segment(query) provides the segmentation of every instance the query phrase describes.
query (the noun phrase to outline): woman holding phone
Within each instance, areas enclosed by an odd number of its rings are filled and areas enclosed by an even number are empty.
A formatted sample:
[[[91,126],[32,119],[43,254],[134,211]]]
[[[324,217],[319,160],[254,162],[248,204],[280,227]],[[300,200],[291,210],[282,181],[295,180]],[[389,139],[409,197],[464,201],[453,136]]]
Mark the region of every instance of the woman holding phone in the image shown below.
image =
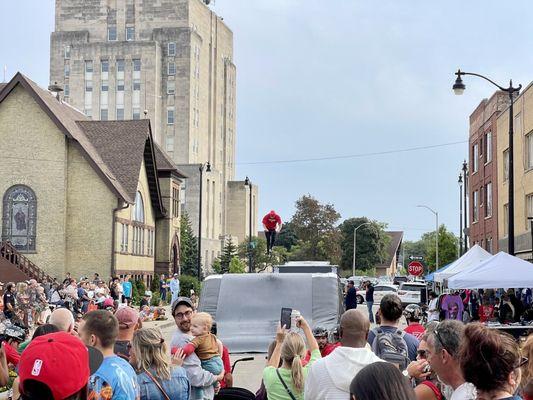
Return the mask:
[[[301,316],[296,318],[296,326],[302,329],[307,341],[311,355],[309,362],[302,368],[302,360],[305,356],[306,350],[305,344],[301,336],[295,332],[286,333],[285,326],[279,326],[276,335],[276,344],[272,356],[263,372],[263,379],[267,394],[269,400],[304,400],[304,384],[309,368],[317,359],[321,358],[319,347],[306,320]],[[277,368],[282,361],[281,367]]]

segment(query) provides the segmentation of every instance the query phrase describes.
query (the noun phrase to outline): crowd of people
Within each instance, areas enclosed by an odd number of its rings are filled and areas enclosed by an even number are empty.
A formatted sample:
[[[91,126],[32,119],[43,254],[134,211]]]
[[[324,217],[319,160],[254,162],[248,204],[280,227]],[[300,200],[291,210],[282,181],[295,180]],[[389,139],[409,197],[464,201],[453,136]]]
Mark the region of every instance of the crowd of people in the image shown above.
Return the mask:
[[[176,297],[170,308],[176,330],[170,341],[156,328],[143,326],[143,307],[132,307],[127,277],[103,283],[96,275],[93,281],[68,279],[63,283],[30,281],[22,285],[7,284],[4,290],[4,307],[0,317],[0,386],[11,387],[13,399],[75,399],[106,400],[113,399],[210,400],[218,398],[234,385],[228,349],[216,336],[216,324],[209,313],[197,312],[195,302],[188,297]],[[255,395],[256,400],[350,399],[361,400],[381,399],[408,400],[533,399],[533,345],[533,335],[521,344],[515,338],[485,324],[443,317],[422,321],[425,312],[417,305],[404,306],[396,294],[386,294],[379,303],[378,325],[372,324],[366,310],[349,309],[341,316],[339,326],[332,332],[320,327],[312,328],[303,316],[296,317],[296,330],[288,331],[280,325],[270,346],[259,389]],[[101,307],[96,300],[101,292],[112,301]],[[64,291],[59,303],[51,300],[57,290]]]

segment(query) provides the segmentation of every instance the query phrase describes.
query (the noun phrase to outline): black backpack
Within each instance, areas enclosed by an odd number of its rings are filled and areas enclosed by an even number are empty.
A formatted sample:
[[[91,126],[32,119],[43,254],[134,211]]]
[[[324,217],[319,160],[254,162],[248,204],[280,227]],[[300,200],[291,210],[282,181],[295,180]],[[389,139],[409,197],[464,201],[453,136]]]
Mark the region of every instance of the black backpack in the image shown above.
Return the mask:
[[[407,344],[404,337],[405,333],[397,328],[395,332],[385,332],[382,328],[378,327],[373,329],[375,337],[372,343],[372,350],[377,356],[383,360],[396,365],[402,370],[406,369],[410,362]]]

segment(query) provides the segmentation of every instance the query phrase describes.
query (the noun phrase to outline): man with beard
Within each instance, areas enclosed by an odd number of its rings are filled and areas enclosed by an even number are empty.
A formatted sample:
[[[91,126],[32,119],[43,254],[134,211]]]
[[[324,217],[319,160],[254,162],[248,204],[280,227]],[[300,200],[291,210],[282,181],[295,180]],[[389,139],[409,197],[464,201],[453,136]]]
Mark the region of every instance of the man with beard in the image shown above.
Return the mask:
[[[217,381],[224,379],[224,370],[220,375],[216,376],[207,371],[202,369],[200,360],[195,353],[192,353],[185,358],[183,365],[186,371],[187,376],[191,385],[191,395],[190,400],[212,400],[215,394],[213,384]],[[178,297],[171,307],[172,315],[178,329],[174,335],[171,342],[171,350],[172,354],[185,346],[193,338],[190,332],[191,324],[191,319],[194,313],[192,301],[186,297]]]

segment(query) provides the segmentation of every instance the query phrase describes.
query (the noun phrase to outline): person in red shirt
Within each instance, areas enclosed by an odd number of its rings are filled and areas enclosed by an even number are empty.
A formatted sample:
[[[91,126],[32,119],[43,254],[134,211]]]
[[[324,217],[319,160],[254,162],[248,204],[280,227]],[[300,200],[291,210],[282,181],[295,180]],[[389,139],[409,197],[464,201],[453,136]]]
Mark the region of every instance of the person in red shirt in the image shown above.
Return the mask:
[[[421,307],[416,304],[410,304],[404,309],[403,314],[406,319],[408,326],[404,330],[405,332],[415,336],[419,341],[425,332],[424,326],[419,323],[422,317],[423,313]]]
[[[332,343],[328,342],[328,334],[327,330],[321,327],[316,327],[313,331],[313,335],[317,341],[319,348],[322,357],[325,357],[333,352],[336,348],[340,346],[340,342]],[[310,359],[311,355],[308,349],[304,361],[305,365]]]
[[[275,242],[276,234],[280,232],[282,227],[282,221],[280,216],[272,209],[269,213],[264,216],[262,221],[265,234],[267,242],[267,254],[270,254]]]
[[[483,323],[490,321],[494,319],[494,306],[490,304],[488,298],[483,300],[483,304],[480,306],[479,311],[479,320],[482,324]]]

